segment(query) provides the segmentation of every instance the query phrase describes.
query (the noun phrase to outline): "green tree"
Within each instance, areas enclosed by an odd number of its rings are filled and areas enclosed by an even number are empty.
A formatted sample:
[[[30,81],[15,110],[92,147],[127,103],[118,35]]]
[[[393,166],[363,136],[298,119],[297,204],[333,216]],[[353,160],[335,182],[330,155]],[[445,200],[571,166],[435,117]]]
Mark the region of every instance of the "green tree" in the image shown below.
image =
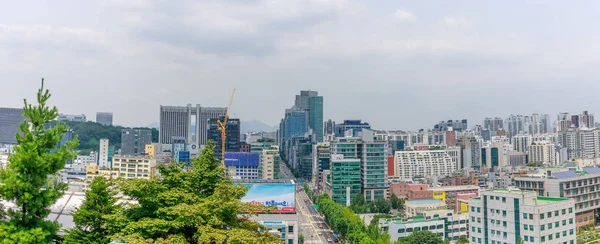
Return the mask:
[[[126,243],[241,243],[281,243],[273,236],[264,232],[259,232],[261,225],[248,219],[248,214],[265,207],[242,203],[240,199],[246,194],[247,188],[235,184],[227,178],[219,160],[215,158],[211,140],[202,151],[201,155],[193,160],[191,169],[184,169],[184,164],[174,163],[158,166],[161,177],[148,180],[144,179],[137,179],[122,182],[119,187],[125,195],[137,200],[138,204],[129,206],[113,215],[107,216],[112,239],[119,240],[122,236]]]
[[[363,195],[361,194],[357,194],[352,198],[350,207],[354,213],[360,214],[369,212],[369,207]]]
[[[438,235],[437,234],[430,231],[416,231],[407,237],[400,240],[401,244],[444,244],[444,242],[442,238]]]
[[[525,243],[523,239],[520,237],[518,238],[518,242],[516,243],[520,244],[524,244]]]
[[[63,123],[58,123],[54,128],[46,128],[45,124],[55,119],[58,115],[58,111],[55,106],[51,108],[46,104],[51,96],[48,90],[44,89],[44,79],[37,95],[37,105],[33,105],[24,100],[24,113],[25,121],[21,122],[20,127],[21,133],[16,135],[18,145],[14,147],[15,152],[9,156],[9,163],[5,169],[0,170],[0,198],[6,200],[14,202],[18,209],[8,209],[5,219],[0,222],[0,239],[5,243],[50,243],[60,227],[58,223],[44,219],[51,213],[49,207],[53,204],[63,195],[66,185],[52,180],[53,176],[64,167],[67,160],[72,159],[76,154],[72,151],[77,145],[77,138],[60,147],[56,147],[69,128]]]
[[[305,239],[304,235],[300,234],[299,239],[299,244],[304,244],[305,240]]]
[[[393,210],[394,209],[398,210],[402,210],[403,208],[403,201],[396,196],[397,195],[392,193],[390,199]]]
[[[371,212],[376,213],[382,213],[387,214],[385,213],[390,213],[391,209],[391,201],[384,198],[377,198],[373,203],[373,207],[371,210]]]
[[[108,237],[109,233],[106,227],[106,221],[102,216],[113,214],[116,212],[119,207],[116,203],[117,198],[115,197],[117,193],[112,182],[102,177],[95,177],[90,185],[91,189],[85,193],[85,199],[82,204],[73,214],[73,219],[75,224],[75,228],[68,231],[68,233],[65,237],[65,243],[107,243],[111,241]]]
[[[457,244],[468,244],[469,242],[468,238],[466,237],[468,236],[460,236],[456,243]]]

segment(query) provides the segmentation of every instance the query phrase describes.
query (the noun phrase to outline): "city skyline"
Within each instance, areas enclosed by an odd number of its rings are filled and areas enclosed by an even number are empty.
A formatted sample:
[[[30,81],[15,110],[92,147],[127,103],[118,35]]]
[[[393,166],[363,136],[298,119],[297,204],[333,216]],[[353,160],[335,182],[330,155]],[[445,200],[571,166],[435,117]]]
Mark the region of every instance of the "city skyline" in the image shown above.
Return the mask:
[[[0,51],[6,59],[0,60],[0,81],[12,89],[0,97],[2,107],[21,107],[22,97],[31,97],[28,92],[37,87],[40,77],[47,77],[47,86],[55,92],[54,103],[66,114],[86,114],[91,119],[97,111],[113,111],[116,125],[141,126],[158,121],[160,105],[197,103],[210,107],[226,107],[231,88],[238,88],[231,115],[244,120],[259,120],[271,125],[277,125],[283,110],[293,105],[289,99],[300,90],[314,90],[324,97],[324,120],[362,119],[377,128],[386,129],[402,128],[416,130],[447,118],[479,121],[488,116],[541,113],[553,115],[561,111],[577,112],[581,110],[600,111],[594,91],[600,89],[600,75],[593,71],[600,63],[596,58],[600,51],[594,48],[600,33],[584,26],[599,20],[594,11],[600,3],[593,1],[582,1],[575,5],[556,1],[523,3],[518,7],[502,2],[452,2],[436,1],[432,3],[384,1],[375,3],[363,1],[253,1],[247,2],[184,1],[176,5],[154,2],[115,2],[99,3],[70,1],[46,3],[12,2],[0,12],[4,18],[0,25]]]

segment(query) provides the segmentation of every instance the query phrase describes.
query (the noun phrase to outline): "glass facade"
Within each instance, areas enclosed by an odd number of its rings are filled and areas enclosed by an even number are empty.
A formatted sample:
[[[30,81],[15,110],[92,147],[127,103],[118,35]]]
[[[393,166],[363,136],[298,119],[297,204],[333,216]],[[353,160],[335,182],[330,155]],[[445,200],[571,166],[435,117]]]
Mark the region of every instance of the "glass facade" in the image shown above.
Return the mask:
[[[309,97],[308,101],[309,109],[309,127],[313,129],[314,133],[315,133],[317,142],[323,142],[323,96],[313,96],[313,97]]]
[[[332,186],[332,199],[336,202],[342,205],[346,205],[347,196],[348,197],[351,199],[355,196],[361,193],[360,160],[354,159],[355,160],[332,161],[332,176],[331,180]],[[347,186],[350,190],[350,196],[347,195]]]

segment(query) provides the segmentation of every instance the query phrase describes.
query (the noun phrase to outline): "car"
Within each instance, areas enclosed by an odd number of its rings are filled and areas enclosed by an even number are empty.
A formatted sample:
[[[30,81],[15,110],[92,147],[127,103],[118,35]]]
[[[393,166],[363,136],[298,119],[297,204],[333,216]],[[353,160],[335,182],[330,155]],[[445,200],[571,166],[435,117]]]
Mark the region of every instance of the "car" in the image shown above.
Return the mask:
[[[328,242],[332,242],[334,241],[330,238],[328,238],[327,240]]]

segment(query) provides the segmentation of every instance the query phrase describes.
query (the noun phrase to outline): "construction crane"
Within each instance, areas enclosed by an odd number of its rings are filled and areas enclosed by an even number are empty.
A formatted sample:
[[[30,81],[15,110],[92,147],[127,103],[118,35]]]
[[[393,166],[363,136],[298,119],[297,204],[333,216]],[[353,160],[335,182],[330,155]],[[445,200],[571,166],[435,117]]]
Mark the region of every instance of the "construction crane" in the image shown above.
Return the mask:
[[[227,122],[229,118],[229,113],[235,93],[236,89],[234,88],[230,98],[228,106],[225,114],[223,118],[223,121],[219,120],[217,121],[218,125],[218,130],[221,131],[221,145],[222,148],[221,153],[221,159],[222,167],[225,168],[225,161],[226,141],[226,128]]]

